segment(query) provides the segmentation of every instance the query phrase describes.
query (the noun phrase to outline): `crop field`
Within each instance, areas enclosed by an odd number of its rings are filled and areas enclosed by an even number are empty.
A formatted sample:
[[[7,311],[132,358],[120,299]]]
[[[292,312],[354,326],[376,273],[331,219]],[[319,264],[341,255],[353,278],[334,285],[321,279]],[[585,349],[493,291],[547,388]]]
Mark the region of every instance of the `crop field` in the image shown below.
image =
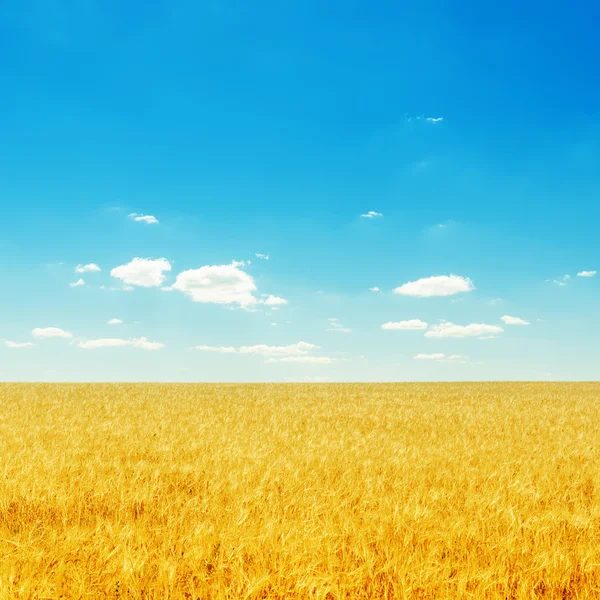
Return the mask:
[[[600,598],[600,383],[416,383],[406,384],[0,384],[0,599],[118,598],[145,599],[315,599]]]

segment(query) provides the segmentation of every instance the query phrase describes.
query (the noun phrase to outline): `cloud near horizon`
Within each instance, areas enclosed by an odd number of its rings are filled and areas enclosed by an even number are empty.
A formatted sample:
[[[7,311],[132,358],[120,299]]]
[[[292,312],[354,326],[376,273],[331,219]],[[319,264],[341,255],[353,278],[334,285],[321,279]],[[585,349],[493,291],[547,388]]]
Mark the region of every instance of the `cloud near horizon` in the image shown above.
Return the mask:
[[[451,337],[456,338],[476,337],[483,338],[495,337],[498,334],[504,331],[502,327],[487,324],[475,323],[464,326],[454,324],[454,323],[444,321],[437,325],[432,325],[428,331],[423,335],[428,338],[447,338]]]
[[[388,322],[381,325],[381,328],[385,330],[423,330],[427,328],[428,324],[422,320],[416,319],[411,319],[413,320],[408,320],[396,322]]]
[[[31,331],[34,337],[43,338],[52,338],[56,337],[61,338],[73,338],[72,334],[60,328],[54,327],[48,327],[44,328],[35,328]]]
[[[132,339],[106,338],[87,340],[78,344],[78,347],[86,350],[111,347],[129,347],[138,348],[146,350],[157,350],[165,347],[164,344],[156,342],[150,342],[144,337],[137,339]]]

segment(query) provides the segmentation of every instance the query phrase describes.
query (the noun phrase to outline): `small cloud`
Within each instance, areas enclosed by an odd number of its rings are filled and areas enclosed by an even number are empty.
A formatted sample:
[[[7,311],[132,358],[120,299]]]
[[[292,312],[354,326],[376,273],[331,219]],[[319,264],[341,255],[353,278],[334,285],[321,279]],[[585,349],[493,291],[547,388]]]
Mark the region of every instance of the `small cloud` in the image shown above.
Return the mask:
[[[325,331],[333,331],[341,333],[350,333],[353,329],[345,327],[339,322],[339,319],[335,318],[329,318],[328,321],[329,327]]]
[[[229,354],[232,353],[236,353],[239,351],[233,347],[226,347],[220,346],[220,347],[204,345],[199,345],[194,347],[197,350],[209,352],[225,353]]]
[[[92,263],[84,265],[82,265],[78,264],[75,268],[75,272],[79,273],[94,272],[100,272],[101,268],[96,264]]]
[[[468,278],[450,274],[449,276],[434,276],[417,280],[412,282],[408,282],[394,289],[392,293],[406,296],[425,297],[444,296],[448,296],[464,292],[469,292],[475,289],[473,282]]]
[[[130,339],[128,340],[116,338],[107,338],[84,341],[78,344],[79,347],[86,350],[110,347],[129,347],[138,348],[146,350],[157,350],[165,347],[164,344],[156,342],[150,342],[144,337],[137,339]]]
[[[566,286],[568,281],[572,278],[569,274],[563,276],[556,279],[552,280],[552,282],[559,286]]]
[[[69,283],[69,286],[72,287],[80,287],[85,285],[85,281],[84,280],[80,278],[75,282]]]
[[[374,292],[380,292],[380,288],[375,286],[376,287],[373,287],[369,288],[369,291]]]
[[[315,364],[331,364],[335,359],[329,357],[323,356],[319,357],[311,356],[290,356],[292,357],[272,358],[268,359],[264,362],[269,363],[273,363],[277,362],[286,363],[292,363]]]
[[[437,360],[442,359],[446,356],[445,355],[444,353],[436,353],[432,354],[418,354],[414,356],[414,359],[419,360]]]
[[[427,117],[425,120],[430,123],[432,123],[434,124],[442,122],[444,120],[443,117]]]
[[[266,254],[256,253],[255,256],[260,259],[265,260],[269,260],[269,255]]]
[[[178,274],[175,282],[169,289],[177,290],[190,297],[192,301],[201,303],[227,304],[225,305],[237,304],[242,308],[247,309],[259,302],[254,295],[257,289],[253,277],[239,268],[246,263],[235,261],[228,265],[205,266],[195,269],[184,271]],[[284,299],[270,300],[270,302],[285,303]]]
[[[387,322],[381,325],[381,328],[385,330],[423,330],[427,328],[428,324],[420,319],[415,319],[396,322]]]
[[[280,297],[270,295],[265,299],[260,301],[260,303],[263,304],[270,306],[284,305],[288,304],[288,301]]]
[[[125,284],[143,287],[156,287],[161,285],[164,281],[166,277],[165,272],[171,271],[171,264],[167,259],[163,258],[158,259],[140,258],[135,257],[129,263],[116,267],[111,270],[111,276],[122,280]]]
[[[55,337],[64,338],[72,338],[72,334],[62,329],[55,327],[48,327],[44,328],[36,328],[32,330],[33,337],[44,338],[51,338]]]
[[[5,341],[5,346],[9,348],[27,348],[34,347],[37,345],[36,344],[29,342],[20,342],[8,341],[9,340]]]
[[[577,273],[577,276],[582,277],[592,277],[596,275],[597,271],[596,270],[592,270],[590,271],[582,271]]]
[[[131,217],[134,221],[139,222],[143,222],[147,224],[157,224],[160,222],[154,216],[150,215],[144,215],[136,213],[133,213],[129,214],[130,219]]]
[[[120,319],[116,318],[112,318],[107,323],[108,325],[112,325],[121,324],[124,322]]]
[[[375,211],[370,211],[368,212],[360,215],[361,217],[371,219],[381,217],[383,216],[383,214]]]
[[[442,322],[441,324],[431,326],[424,336],[430,338],[443,338],[452,337],[459,338],[472,337],[487,338],[494,337],[498,334],[504,331],[501,327],[495,325],[481,324],[475,323],[464,326],[459,325],[449,322]]]
[[[271,326],[276,327],[278,324],[276,322],[272,322],[271,325]]]
[[[505,324],[510,325],[529,325],[530,323],[520,318],[506,315],[505,315],[501,317],[501,319]]]
[[[488,301],[488,304],[492,306],[496,306],[502,303],[504,301],[500,298],[495,298],[497,299],[492,299]]]

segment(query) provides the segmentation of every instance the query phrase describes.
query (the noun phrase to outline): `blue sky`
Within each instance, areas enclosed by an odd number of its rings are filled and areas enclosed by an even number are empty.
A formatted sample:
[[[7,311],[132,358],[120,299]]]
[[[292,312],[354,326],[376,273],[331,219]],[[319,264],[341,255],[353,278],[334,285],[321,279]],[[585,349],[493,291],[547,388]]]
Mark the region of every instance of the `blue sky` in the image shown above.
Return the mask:
[[[481,6],[474,2],[369,3],[365,1],[323,2],[158,1],[149,3],[88,0],[4,0],[0,22],[0,252],[0,380],[293,381],[348,381],[597,379],[600,350],[599,260],[600,46],[596,40],[598,4],[557,7],[536,2]]]

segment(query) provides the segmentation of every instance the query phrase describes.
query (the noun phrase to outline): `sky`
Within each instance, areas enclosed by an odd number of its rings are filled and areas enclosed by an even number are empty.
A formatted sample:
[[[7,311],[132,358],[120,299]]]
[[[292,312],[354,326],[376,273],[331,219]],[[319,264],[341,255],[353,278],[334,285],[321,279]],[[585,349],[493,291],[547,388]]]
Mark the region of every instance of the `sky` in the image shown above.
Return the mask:
[[[127,2],[91,0],[0,0],[0,40],[0,381],[391,381],[598,380],[600,359],[600,234],[600,89],[597,3],[582,2],[572,6],[510,0],[501,4],[426,0],[418,3],[298,0],[249,2],[234,0]]]

